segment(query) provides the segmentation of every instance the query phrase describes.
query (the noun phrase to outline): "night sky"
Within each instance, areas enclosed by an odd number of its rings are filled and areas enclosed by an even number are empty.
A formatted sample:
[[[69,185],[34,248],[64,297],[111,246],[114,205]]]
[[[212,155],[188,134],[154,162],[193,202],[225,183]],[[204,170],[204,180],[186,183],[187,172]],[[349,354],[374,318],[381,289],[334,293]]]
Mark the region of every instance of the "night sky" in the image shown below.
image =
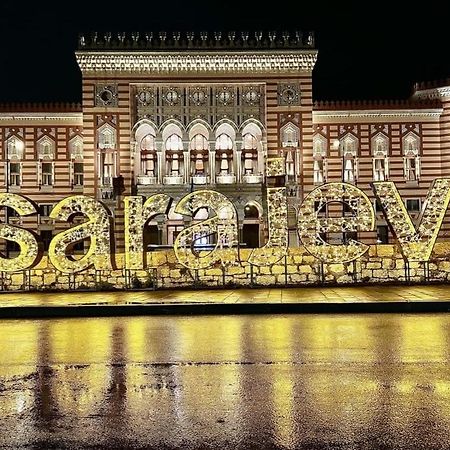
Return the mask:
[[[65,101],[76,102],[81,100],[81,77],[74,55],[79,31],[227,30],[315,30],[319,57],[314,73],[314,96],[315,100],[405,98],[409,96],[414,82],[450,77],[450,57],[448,32],[443,24],[445,11],[431,2],[421,2],[419,9],[407,1],[403,7],[393,0],[389,2],[330,2],[274,1],[270,9],[262,2],[165,0],[161,1],[124,1],[120,7],[105,1],[90,2],[40,1],[29,2],[0,0],[0,52],[2,56],[0,74],[0,102],[43,101]]]

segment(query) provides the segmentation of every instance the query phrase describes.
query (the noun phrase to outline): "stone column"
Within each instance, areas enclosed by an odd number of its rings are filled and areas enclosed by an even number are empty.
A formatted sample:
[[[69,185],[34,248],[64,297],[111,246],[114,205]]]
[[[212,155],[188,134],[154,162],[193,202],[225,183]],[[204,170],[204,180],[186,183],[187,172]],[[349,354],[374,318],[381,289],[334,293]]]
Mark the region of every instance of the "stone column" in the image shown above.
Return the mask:
[[[215,184],[216,180],[216,175],[215,162],[216,154],[215,150],[211,150],[209,153],[209,157],[210,181],[211,184]]]
[[[235,153],[236,161],[236,174],[235,172],[236,177],[236,181],[237,183],[241,183],[242,181],[242,161],[241,154],[242,154],[241,150],[237,150]]]
[[[190,156],[189,149],[188,151],[184,151],[183,155],[184,159],[184,183],[190,183]]]

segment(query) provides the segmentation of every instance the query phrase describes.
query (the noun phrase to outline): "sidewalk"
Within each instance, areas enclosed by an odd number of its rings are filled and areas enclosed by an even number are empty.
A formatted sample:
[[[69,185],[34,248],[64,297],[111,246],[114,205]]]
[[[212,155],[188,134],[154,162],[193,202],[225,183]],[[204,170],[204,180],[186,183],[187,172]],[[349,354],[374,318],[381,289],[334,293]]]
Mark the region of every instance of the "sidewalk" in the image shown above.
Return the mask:
[[[0,295],[0,317],[99,316],[149,314],[195,314],[282,313],[298,312],[312,313],[359,312],[423,312],[450,311],[450,285],[440,284],[436,285],[360,286],[330,287],[266,288],[224,290],[220,289],[208,290],[166,290],[94,292],[31,292],[7,293]]]

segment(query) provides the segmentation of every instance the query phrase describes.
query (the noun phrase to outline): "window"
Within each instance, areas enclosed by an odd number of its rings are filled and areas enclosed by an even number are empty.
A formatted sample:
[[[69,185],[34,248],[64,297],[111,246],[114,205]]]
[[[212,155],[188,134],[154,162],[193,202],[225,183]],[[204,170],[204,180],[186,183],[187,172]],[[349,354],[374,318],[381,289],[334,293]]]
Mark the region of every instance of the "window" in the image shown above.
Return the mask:
[[[101,165],[102,169],[101,178],[101,184],[104,186],[112,186],[112,180],[115,176],[115,156],[113,152],[102,152],[101,155],[102,164]]]
[[[190,142],[190,149],[192,150],[196,150],[200,151],[209,149],[209,146],[207,138],[203,135],[199,133],[194,136],[193,137]]]
[[[375,157],[373,163],[374,181],[385,181],[386,179],[386,162],[385,158],[383,158]]]
[[[383,211],[382,205],[381,204],[379,200],[377,198],[375,201],[375,212],[378,213],[382,213]]]
[[[389,141],[386,135],[380,133],[372,138],[373,171],[373,177],[374,181],[384,181],[388,179],[388,153]]]
[[[341,149],[343,160],[343,178],[344,182],[352,183],[356,181],[357,177],[357,150],[358,140],[355,136],[351,134],[347,134],[343,139],[341,143]]]
[[[77,186],[82,186],[84,181],[84,168],[83,163],[77,162],[75,162],[73,167],[74,173],[74,185]]]
[[[81,136],[78,135],[74,137],[69,141],[69,156],[71,160],[82,160],[83,158],[83,140]]]
[[[406,202],[406,208],[408,212],[420,212],[420,199],[407,199]]]
[[[313,174],[314,179],[314,183],[317,184],[323,183],[324,179],[324,163],[323,159],[315,159],[313,163],[313,169],[314,173]]]
[[[53,209],[53,204],[40,204],[39,207],[39,214],[40,216],[49,217],[52,209]]]
[[[233,142],[230,136],[224,133],[222,133],[217,137],[216,142],[216,150],[233,150]],[[244,145],[244,149],[251,148],[256,148],[256,138],[249,134],[248,134],[243,137]]]
[[[166,150],[173,151],[182,151],[183,149],[183,145],[182,140],[180,136],[176,134],[171,134],[167,139],[165,145]]]
[[[348,231],[343,233],[343,242],[344,244],[348,244],[351,240],[357,240],[357,232],[353,231],[352,232]]]
[[[382,226],[377,226],[377,243],[380,244],[387,244],[389,243],[389,239],[388,226],[384,225],[380,225]]]
[[[116,149],[116,132],[115,128],[108,124],[103,124],[98,130],[97,138],[98,140],[98,148],[103,149]]]
[[[281,135],[282,147],[298,147],[299,139],[300,132],[298,127],[291,122],[289,122],[281,128]]]
[[[54,182],[53,175],[53,163],[51,162],[41,162],[41,169],[42,177],[41,182],[42,186],[52,186]]]
[[[354,160],[351,156],[350,158],[345,158],[344,161],[344,174],[343,178],[345,182],[351,183],[355,181],[355,173]]]
[[[414,133],[410,132],[405,136],[403,138],[402,143],[404,159],[404,175],[406,181],[418,181],[420,177],[420,162],[419,149],[420,141],[418,136]]]
[[[416,157],[406,157],[404,162],[405,166],[404,168],[405,172],[405,179],[408,181],[415,181],[418,179],[417,174],[418,176],[417,169],[417,161]]]
[[[55,142],[50,137],[46,136],[45,136],[38,140],[37,145],[37,151],[38,159],[43,160],[53,160],[55,156]]]
[[[40,233],[40,237],[43,244],[44,251],[48,251],[52,237],[52,231],[50,230],[41,230]]]
[[[19,163],[11,163],[13,162],[9,163],[9,185],[12,186],[20,186],[21,184],[21,164]]]
[[[24,142],[18,138],[14,136],[11,137],[6,140],[7,155],[7,159],[12,160],[20,160],[23,158],[23,154],[25,146]]]

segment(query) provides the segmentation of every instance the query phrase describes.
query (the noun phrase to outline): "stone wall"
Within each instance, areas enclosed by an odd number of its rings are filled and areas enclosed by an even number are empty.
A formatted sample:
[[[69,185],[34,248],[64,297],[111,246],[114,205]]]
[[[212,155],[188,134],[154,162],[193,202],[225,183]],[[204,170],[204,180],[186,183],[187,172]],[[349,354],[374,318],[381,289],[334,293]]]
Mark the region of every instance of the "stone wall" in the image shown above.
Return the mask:
[[[436,243],[430,263],[417,262],[405,263],[398,248],[393,245],[373,245],[362,258],[354,262],[345,264],[322,264],[303,248],[290,248],[285,259],[269,267],[255,267],[246,262],[251,250],[240,250],[241,264],[224,268],[220,266],[194,271],[190,271],[179,264],[172,250],[155,251],[148,254],[149,268],[145,270],[129,271],[123,269],[123,254],[116,255],[117,269],[105,272],[92,269],[73,275],[69,275],[56,271],[44,256],[38,266],[31,270],[14,273],[1,273],[0,282],[0,290],[6,291],[17,290],[37,290],[96,289],[163,288],[241,286],[267,286],[335,284],[412,282],[435,281],[445,281],[450,279],[450,242]]]

